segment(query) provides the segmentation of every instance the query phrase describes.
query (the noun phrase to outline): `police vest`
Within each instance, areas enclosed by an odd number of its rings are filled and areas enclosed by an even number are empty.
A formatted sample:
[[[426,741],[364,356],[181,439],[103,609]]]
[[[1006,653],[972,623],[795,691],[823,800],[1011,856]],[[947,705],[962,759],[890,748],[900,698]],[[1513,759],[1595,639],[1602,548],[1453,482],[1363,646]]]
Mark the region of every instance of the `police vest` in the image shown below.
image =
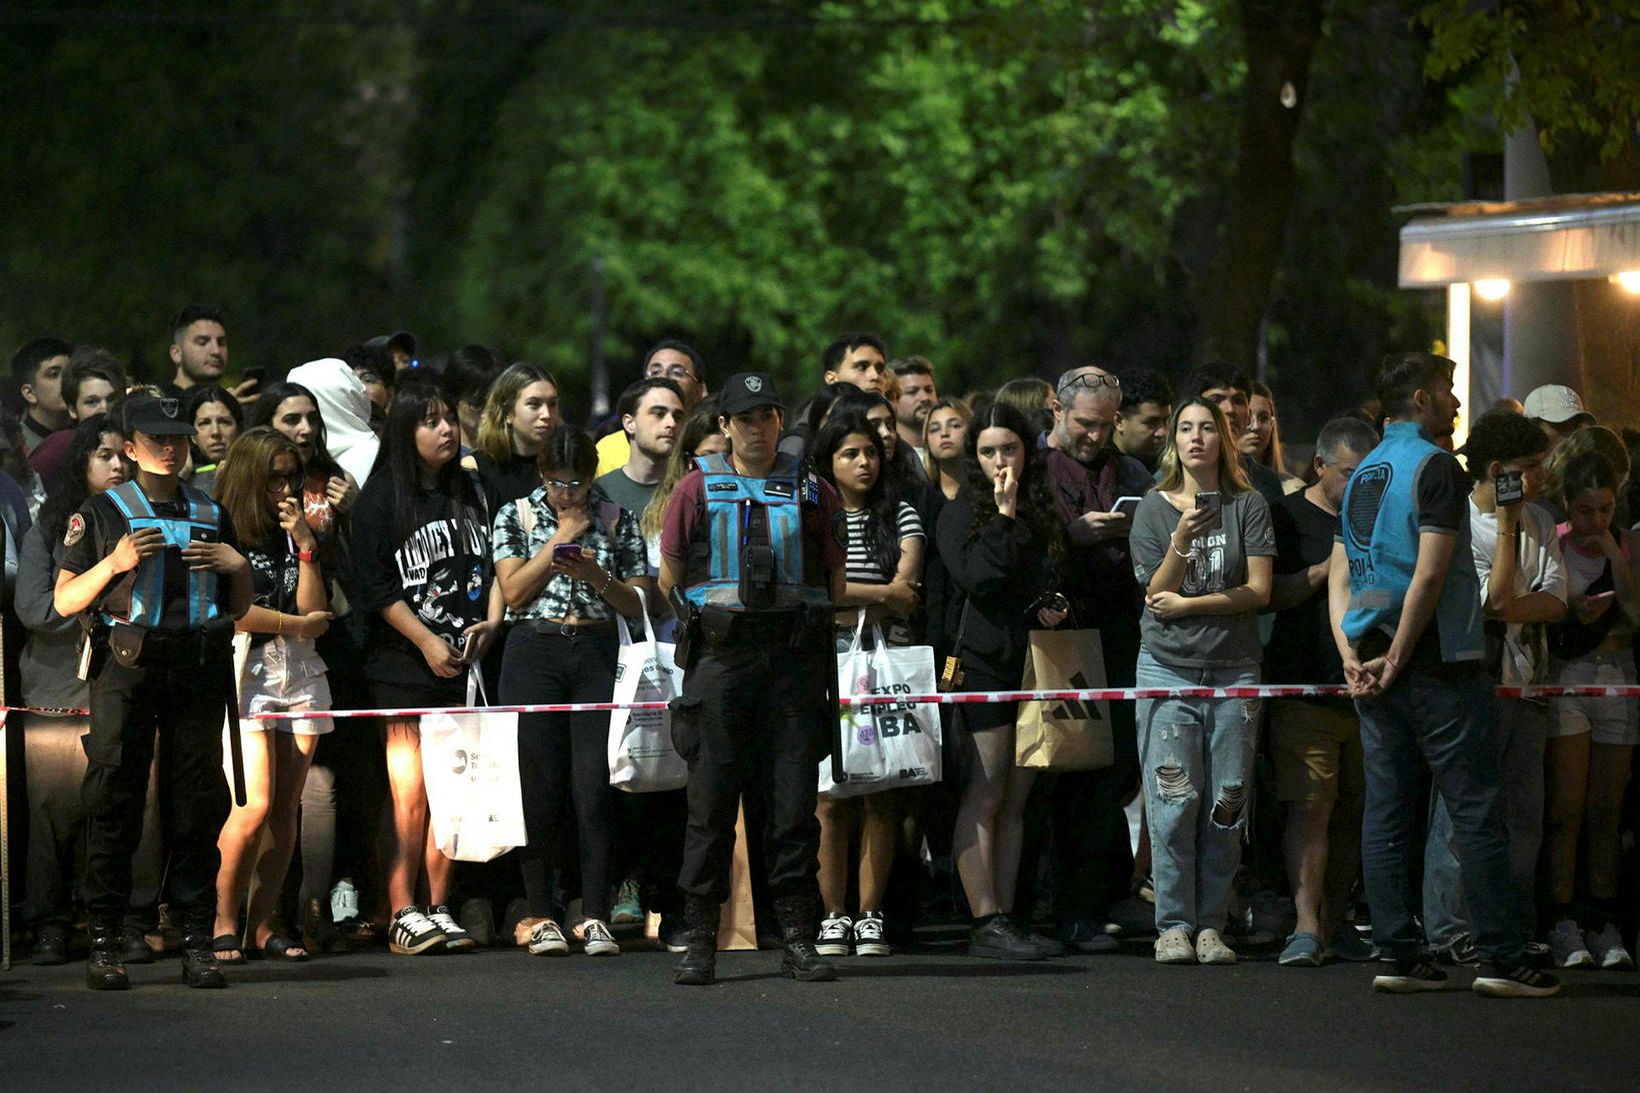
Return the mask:
[[[183,549],[202,531],[215,542],[220,525],[220,507],[213,500],[186,483],[179,483],[179,500],[187,506],[187,515],[171,517],[158,515],[146,495],[133,480],[110,489],[106,494],[122,515],[130,531],[154,528],[160,530],[167,548],[142,559],[134,571],[127,617],[122,618],[104,609],[101,617],[106,624],[125,623],[158,629],[165,614],[166,565],[185,567],[189,629],[197,629],[218,616],[216,572],[190,569],[171,548]]]
[[[767,537],[775,559],[775,609],[794,609],[804,603],[830,603],[827,591],[805,583],[802,525],[802,483],[798,460],[787,452],[780,454],[767,478],[746,477],[736,473],[728,456],[717,453],[696,459],[703,476],[704,511],[696,529],[689,556],[685,595],[691,603],[746,611],[740,597],[741,559],[749,528],[761,522],[754,518],[754,505],[766,513]]]
[[[1353,644],[1374,629],[1393,637],[1416,566],[1420,532],[1416,484],[1422,469],[1442,451],[1425,439],[1414,422],[1393,422],[1386,425],[1383,440],[1359,466],[1347,487],[1342,508],[1342,530],[1350,569],[1351,599],[1341,628]],[[1478,660],[1485,656],[1479,582],[1471,551],[1470,530],[1466,507],[1432,623],[1437,629],[1442,659],[1447,662]]]

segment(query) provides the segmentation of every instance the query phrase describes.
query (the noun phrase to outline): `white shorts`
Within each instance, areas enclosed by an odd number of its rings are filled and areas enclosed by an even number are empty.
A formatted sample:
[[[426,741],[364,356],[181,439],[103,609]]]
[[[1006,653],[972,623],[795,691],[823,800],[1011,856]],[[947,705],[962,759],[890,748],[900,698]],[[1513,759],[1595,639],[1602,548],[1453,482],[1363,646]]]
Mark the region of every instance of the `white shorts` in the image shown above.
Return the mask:
[[[1615,745],[1640,745],[1640,704],[1629,698],[1603,698],[1571,697],[1551,699],[1551,708],[1554,715],[1549,732],[1550,737],[1572,736],[1589,733],[1593,742]],[[1620,686],[1636,684],[1636,666],[1632,648],[1627,648],[1614,652],[1589,654],[1568,662],[1556,662],[1553,683],[1562,686]]]
[[[323,662],[314,651],[311,642],[275,638],[250,650],[249,661],[242,675],[240,691],[241,731],[278,731],[302,735],[322,735],[333,731],[335,721],[329,718],[284,718],[273,720],[256,720],[254,715],[268,713],[287,713],[331,709],[332,698]]]

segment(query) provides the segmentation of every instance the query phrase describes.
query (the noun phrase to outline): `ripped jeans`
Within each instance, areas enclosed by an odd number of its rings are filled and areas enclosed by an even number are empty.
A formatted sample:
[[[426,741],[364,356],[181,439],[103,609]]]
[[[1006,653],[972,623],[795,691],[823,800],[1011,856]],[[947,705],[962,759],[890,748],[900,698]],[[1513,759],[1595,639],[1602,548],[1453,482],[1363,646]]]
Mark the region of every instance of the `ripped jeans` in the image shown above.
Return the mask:
[[[1261,707],[1258,699],[1168,699],[1137,700],[1137,725],[1146,817],[1151,839],[1156,929],[1160,932],[1179,926],[1191,931],[1224,928],[1234,875],[1240,865]],[[1137,661],[1136,684],[1139,688],[1254,685],[1259,682],[1258,666],[1207,668],[1163,665],[1142,648]]]

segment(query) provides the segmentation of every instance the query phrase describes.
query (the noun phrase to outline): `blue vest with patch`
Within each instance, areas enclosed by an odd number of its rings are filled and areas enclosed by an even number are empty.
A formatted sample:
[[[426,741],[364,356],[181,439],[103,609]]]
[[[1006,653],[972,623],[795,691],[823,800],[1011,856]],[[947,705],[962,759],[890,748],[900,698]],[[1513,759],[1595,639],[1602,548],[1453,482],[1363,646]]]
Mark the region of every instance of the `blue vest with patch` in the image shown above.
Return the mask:
[[[798,459],[788,453],[781,453],[766,479],[738,475],[729,457],[721,453],[698,457],[697,464],[703,475],[704,516],[692,548],[685,596],[691,603],[746,611],[740,597],[740,556],[754,505],[767,512],[768,539],[775,559],[775,609],[792,609],[805,602],[829,603],[826,591],[805,584],[802,526],[802,483]]]
[[[215,542],[220,525],[220,509],[216,502],[186,483],[179,483],[179,499],[187,508],[186,516],[160,516],[136,482],[128,481],[106,492],[132,532],[152,527],[160,530],[167,547],[141,560],[133,573],[128,616],[123,619],[104,610],[102,617],[105,623],[128,623],[156,630],[164,617],[166,565],[187,565],[169,548],[186,548],[199,531]],[[188,628],[197,629],[218,617],[217,574],[212,571],[187,569],[186,575]]]
[[[1350,569],[1351,599],[1341,627],[1352,645],[1375,629],[1393,638],[1416,566],[1420,535],[1417,489],[1418,476],[1431,458],[1444,453],[1425,438],[1414,422],[1387,423],[1382,442],[1363,460],[1348,485],[1342,507],[1342,532]],[[1443,662],[1480,660],[1485,654],[1479,582],[1471,551],[1468,511],[1465,505],[1441,596],[1430,624],[1435,627]]]

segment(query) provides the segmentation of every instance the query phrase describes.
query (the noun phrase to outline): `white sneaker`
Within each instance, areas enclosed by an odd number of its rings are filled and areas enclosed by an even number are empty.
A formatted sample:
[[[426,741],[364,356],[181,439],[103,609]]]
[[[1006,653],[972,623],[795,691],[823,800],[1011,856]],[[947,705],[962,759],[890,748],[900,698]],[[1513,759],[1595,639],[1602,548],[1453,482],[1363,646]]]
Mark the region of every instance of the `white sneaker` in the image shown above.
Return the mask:
[[[354,885],[345,879],[336,883],[330,895],[331,916],[333,921],[339,925],[357,917],[359,912],[358,892]]]
[[[430,918],[414,906],[407,906],[394,914],[389,933],[389,948],[392,953],[402,955],[417,955],[442,948],[446,940],[445,934]]]
[[[1599,932],[1587,931],[1584,936],[1587,948],[1602,970],[1628,970],[1634,967],[1633,958],[1624,945],[1621,933],[1615,923],[1609,923]]]
[[[589,956],[619,956],[620,949],[606,923],[596,919],[588,919],[583,922],[581,933],[585,954]]]
[[[1229,965],[1237,963],[1237,955],[1223,940],[1218,931],[1209,928],[1199,931],[1195,943],[1197,959],[1200,964]]]
[[[1568,918],[1558,921],[1549,933],[1548,942],[1556,966],[1563,969],[1595,968],[1595,959],[1592,953],[1585,947],[1582,934],[1574,920]]]
[[[561,929],[555,921],[549,918],[537,923],[531,930],[527,947],[528,952],[532,955],[563,956],[568,954],[569,950],[567,941]]]
[[[817,936],[816,949],[822,956],[845,956],[849,955],[853,924],[848,916],[841,914],[828,914],[822,923]]]
[[[1188,930],[1183,927],[1173,927],[1163,932],[1154,943],[1155,962],[1166,964],[1196,964],[1197,954],[1191,942]]]
[[[853,924],[853,941],[856,955],[864,957],[887,956],[891,954],[891,948],[884,938],[884,924],[882,912],[862,912],[861,918]]]

